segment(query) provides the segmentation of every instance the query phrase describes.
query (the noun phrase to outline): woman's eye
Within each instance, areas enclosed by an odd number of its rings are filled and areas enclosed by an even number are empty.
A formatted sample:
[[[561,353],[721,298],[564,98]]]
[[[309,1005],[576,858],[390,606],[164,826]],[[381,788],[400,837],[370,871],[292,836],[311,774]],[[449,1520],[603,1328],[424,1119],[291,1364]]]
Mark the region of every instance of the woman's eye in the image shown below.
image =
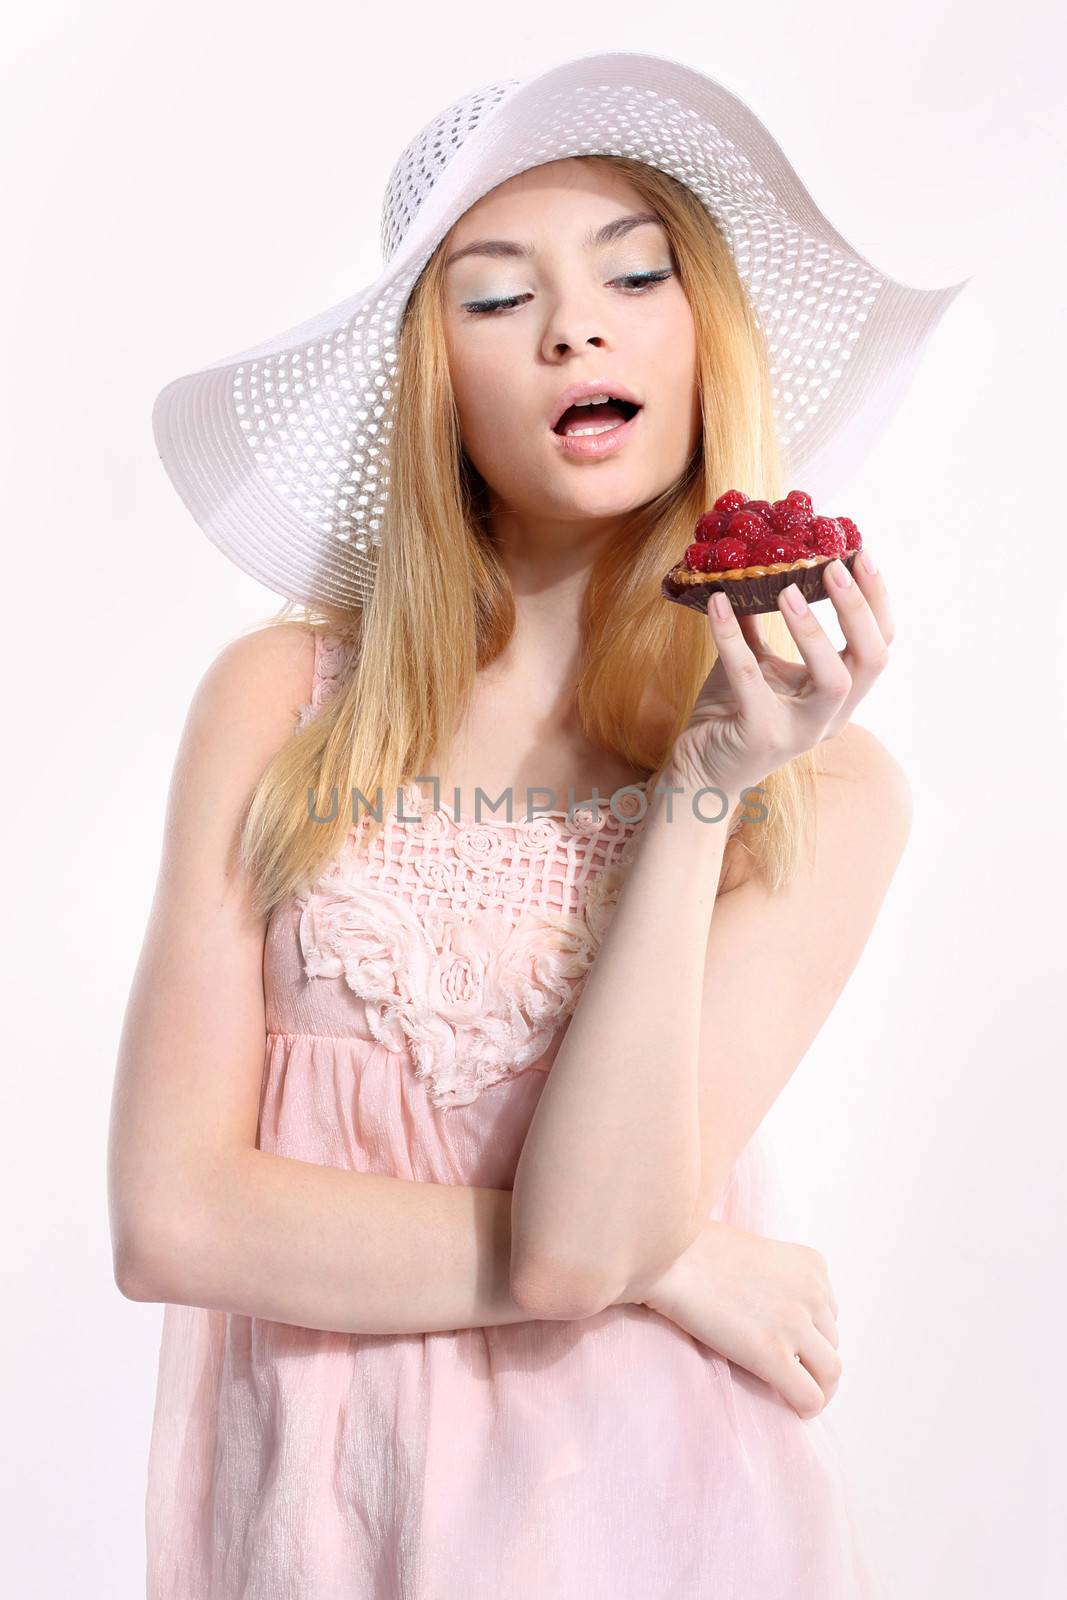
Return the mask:
[[[632,294],[641,294],[647,292],[661,282],[672,276],[673,268],[658,271],[625,275],[612,281],[617,284],[630,285],[625,292]],[[464,303],[463,309],[474,315],[489,315],[515,307],[530,296],[517,295],[511,297],[496,299],[488,299]]]

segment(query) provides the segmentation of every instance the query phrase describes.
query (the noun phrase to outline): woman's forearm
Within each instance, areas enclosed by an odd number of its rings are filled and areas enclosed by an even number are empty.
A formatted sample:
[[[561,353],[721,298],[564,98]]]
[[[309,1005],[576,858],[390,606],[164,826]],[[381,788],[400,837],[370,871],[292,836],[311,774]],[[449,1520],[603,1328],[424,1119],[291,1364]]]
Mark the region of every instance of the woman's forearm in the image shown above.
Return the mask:
[[[728,830],[740,798],[731,795],[725,807],[715,794],[703,794],[695,815],[690,794],[668,768],[661,777],[639,834],[617,906],[545,1083],[520,1155],[513,1191],[512,1289],[520,1304],[546,1315],[581,1315],[613,1300],[621,1285],[644,1281],[666,1266],[687,1245],[703,1178],[698,1063],[703,980],[707,945]],[[668,814],[668,786],[676,789]]]
[[[206,1171],[197,1198],[184,1207],[183,1222],[143,1260],[126,1292],[133,1298],[213,1308],[316,1329],[379,1334],[442,1331],[532,1320],[510,1295],[511,1191],[415,1182],[389,1176],[359,1173],[249,1149],[221,1157]]]

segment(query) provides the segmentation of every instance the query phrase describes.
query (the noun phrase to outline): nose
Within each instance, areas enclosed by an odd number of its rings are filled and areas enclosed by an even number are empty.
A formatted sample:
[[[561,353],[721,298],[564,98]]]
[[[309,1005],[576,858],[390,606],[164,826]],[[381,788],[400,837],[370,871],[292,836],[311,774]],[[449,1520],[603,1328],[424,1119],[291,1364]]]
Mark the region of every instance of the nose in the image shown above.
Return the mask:
[[[559,293],[545,324],[543,351],[544,358],[557,361],[570,352],[589,347],[599,350],[605,348],[607,341],[602,322],[603,308],[594,309],[582,295]]]
[[[570,340],[560,338],[549,342],[547,346],[549,352],[553,359],[558,359],[572,349],[582,348],[584,346],[590,346],[596,349],[604,349],[606,341],[602,335],[591,334],[584,339]]]

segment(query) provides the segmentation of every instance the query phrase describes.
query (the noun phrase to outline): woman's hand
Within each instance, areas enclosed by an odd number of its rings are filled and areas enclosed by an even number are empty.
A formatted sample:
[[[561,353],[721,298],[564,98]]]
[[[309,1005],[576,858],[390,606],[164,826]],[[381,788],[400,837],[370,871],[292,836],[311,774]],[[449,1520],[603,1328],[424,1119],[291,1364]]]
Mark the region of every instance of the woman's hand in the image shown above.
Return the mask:
[[[841,587],[835,577],[849,574],[842,561],[834,560],[825,568],[825,586],[836,609],[847,644],[839,653],[810,607],[792,585],[778,596],[778,605],[803,658],[803,664],[787,661],[765,645],[757,615],[719,619],[710,600],[707,614],[719,655],[697,698],[688,724],[674,744],[671,767],[695,788],[708,784],[739,798],[746,787],[757,786],[769,773],[841,731],[886,665],[894,631],[882,575],[867,575],[856,557],[853,581]],[[793,610],[786,595],[795,592],[803,609]]]
[[[805,1420],[819,1413],[834,1395],[843,1366],[838,1355],[837,1308],[823,1256],[808,1246],[765,1237],[710,1219],[690,1246],[641,1292],[641,1303],[671,1320],[709,1348],[770,1384]]]

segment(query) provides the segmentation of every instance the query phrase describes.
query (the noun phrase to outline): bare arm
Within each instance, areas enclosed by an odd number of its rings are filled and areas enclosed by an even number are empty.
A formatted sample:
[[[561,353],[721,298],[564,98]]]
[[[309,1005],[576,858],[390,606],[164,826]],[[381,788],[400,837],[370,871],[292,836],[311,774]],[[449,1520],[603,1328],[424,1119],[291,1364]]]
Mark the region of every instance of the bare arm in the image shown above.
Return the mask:
[[[652,1261],[674,1259],[695,1239],[741,1153],[808,1049],[859,959],[906,842],[911,816],[910,791],[901,768],[869,731],[852,724],[820,750],[815,857],[785,889],[773,892],[752,872],[709,905],[717,876],[713,845],[693,841],[693,829],[667,822],[635,864],[532,1121],[515,1180],[513,1287],[530,1313],[584,1315],[611,1301],[620,1288],[641,1299]],[[703,884],[684,886],[674,844]],[[705,930],[696,959],[692,944],[701,921]],[[696,830],[710,836],[724,830],[696,823]]]
[[[707,945],[700,1044],[702,1176],[698,1202],[684,1240],[686,1246],[696,1238],[722,1192],[737,1159],[796,1070],[843,991],[864,950],[907,843],[912,821],[912,798],[907,776],[897,761],[868,729],[853,723],[817,750],[816,840],[812,859],[786,888],[773,892],[757,874],[748,872],[724,900]]]
[[[116,1283],[131,1298],[210,1306],[309,1327],[366,1332],[426,1331],[530,1320],[509,1296],[511,1191],[416,1183],[293,1160],[256,1149],[266,1032],[262,972],[265,924],[253,916],[235,854],[239,821],[251,789],[273,754],[292,733],[296,708],[306,700],[311,676],[311,635],[289,623],[234,640],[210,665],[193,698],[177,756],[168,802],[158,883],[123,1025],[114,1087],[108,1151],[108,1193]]]
[[[698,1052],[704,955],[731,821],[740,797],[722,806],[715,795],[704,796],[698,815],[669,766],[659,778],[615,911],[546,1082],[523,1146],[514,1180],[512,1286],[518,1300],[529,1308],[581,1315],[610,1299],[618,1285],[649,1280],[678,1256],[697,1201],[701,1176]]]
[[[220,1158],[214,1173],[202,1168],[203,1189],[194,1204],[186,1197],[183,1234],[168,1243],[160,1239],[124,1291],[132,1298],[210,1307],[310,1328],[376,1334],[439,1331],[531,1320],[511,1297],[509,1283],[511,1194],[507,1191],[423,1183],[323,1166],[254,1150],[232,1150]]]

